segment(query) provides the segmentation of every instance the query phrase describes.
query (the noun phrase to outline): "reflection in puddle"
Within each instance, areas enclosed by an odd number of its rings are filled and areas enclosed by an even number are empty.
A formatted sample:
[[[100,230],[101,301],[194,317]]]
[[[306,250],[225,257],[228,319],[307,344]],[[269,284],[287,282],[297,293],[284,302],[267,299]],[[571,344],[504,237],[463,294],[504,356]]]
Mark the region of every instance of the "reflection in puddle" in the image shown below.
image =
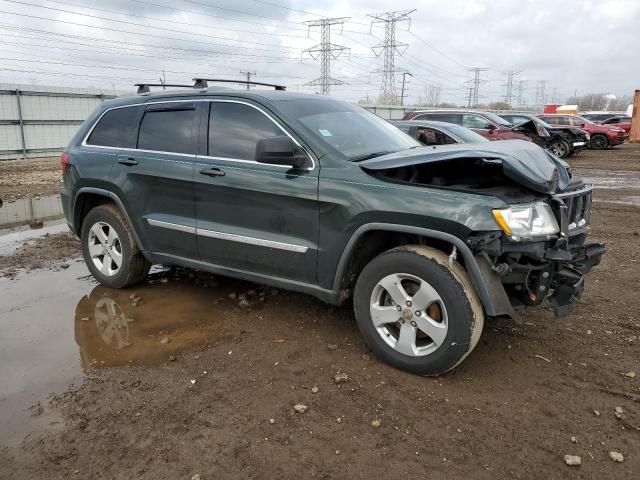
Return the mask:
[[[230,340],[240,331],[241,320],[247,314],[228,297],[231,292],[243,292],[250,288],[249,284],[226,279],[221,287],[213,276],[204,273],[181,270],[156,270],[143,284],[127,290],[112,290],[95,284],[83,263],[72,262],[68,269],[60,271],[43,270],[21,275],[12,280],[0,277],[0,414],[0,444],[17,445],[26,435],[63,427],[62,418],[48,407],[47,396],[64,392],[71,384],[81,384],[84,372],[93,367],[152,365],[166,362],[182,350]],[[264,294],[257,288],[254,300],[257,305]]]
[[[217,289],[207,289],[184,280],[164,283],[159,279],[167,280],[164,274],[150,278],[151,283],[134,290],[113,290],[100,286],[96,287],[78,303],[75,316],[75,338],[80,350],[82,368],[95,367],[121,366],[130,364],[151,365],[168,360],[170,356],[186,348],[207,344],[214,340],[219,341],[230,337],[229,329],[225,325],[225,311],[217,305],[224,295]]]

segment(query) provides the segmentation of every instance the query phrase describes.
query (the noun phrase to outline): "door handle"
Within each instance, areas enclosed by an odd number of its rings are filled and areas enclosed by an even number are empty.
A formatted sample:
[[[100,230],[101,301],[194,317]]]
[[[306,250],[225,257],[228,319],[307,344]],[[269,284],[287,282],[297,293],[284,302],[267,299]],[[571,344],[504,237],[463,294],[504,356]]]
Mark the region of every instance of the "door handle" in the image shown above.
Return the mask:
[[[118,163],[128,166],[133,166],[138,165],[138,161],[131,157],[127,158],[124,158],[118,159]]]
[[[201,174],[213,177],[221,176],[225,176],[225,172],[218,168],[213,167],[215,168],[202,168],[200,171]]]

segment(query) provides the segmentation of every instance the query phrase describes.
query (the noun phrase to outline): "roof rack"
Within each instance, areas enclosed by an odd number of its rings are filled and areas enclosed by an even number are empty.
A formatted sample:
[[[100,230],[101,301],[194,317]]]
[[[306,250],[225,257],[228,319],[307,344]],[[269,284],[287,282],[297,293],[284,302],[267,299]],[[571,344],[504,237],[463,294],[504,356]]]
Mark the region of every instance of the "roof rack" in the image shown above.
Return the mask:
[[[234,80],[221,79],[203,78],[193,78],[194,83],[193,88],[208,88],[208,82],[221,83],[232,83],[246,85],[251,85],[271,87],[275,88],[275,90],[283,91],[286,90],[286,86],[259,82],[250,81]]]
[[[150,87],[169,87],[188,88],[192,88],[194,85],[177,84],[157,83],[138,83],[133,86],[138,87],[137,94],[150,93]]]

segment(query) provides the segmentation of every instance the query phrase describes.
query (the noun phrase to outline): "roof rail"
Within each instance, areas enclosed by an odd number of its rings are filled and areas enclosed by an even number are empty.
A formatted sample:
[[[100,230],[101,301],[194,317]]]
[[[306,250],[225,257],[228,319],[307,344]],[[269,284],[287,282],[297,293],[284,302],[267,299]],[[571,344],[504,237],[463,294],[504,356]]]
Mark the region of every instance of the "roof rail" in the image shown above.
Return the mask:
[[[272,87],[276,90],[282,91],[286,90],[286,86],[259,82],[250,81],[234,80],[221,79],[203,78],[193,78],[194,83],[193,88],[208,88],[208,82],[221,83],[232,83],[246,85],[251,85]]]
[[[137,94],[150,93],[150,87],[169,87],[188,88],[192,88],[194,85],[178,84],[154,83],[138,83],[133,86],[138,87]]]

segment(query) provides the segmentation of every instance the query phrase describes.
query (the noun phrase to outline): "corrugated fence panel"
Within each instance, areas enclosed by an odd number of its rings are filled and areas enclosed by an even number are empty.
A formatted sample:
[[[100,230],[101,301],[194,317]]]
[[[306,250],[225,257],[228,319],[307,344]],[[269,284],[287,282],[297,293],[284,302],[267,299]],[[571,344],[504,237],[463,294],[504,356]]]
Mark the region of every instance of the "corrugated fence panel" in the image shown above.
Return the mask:
[[[18,115],[17,104],[15,96],[13,95],[0,94],[0,120],[14,120],[18,119]]]
[[[19,125],[0,125],[0,155],[3,150],[15,151],[21,149],[21,142]]]
[[[24,126],[26,146],[27,150],[44,149],[58,149],[62,151],[78,128],[78,125],[61,124],[57,125],[32,125],[28,124]]]

